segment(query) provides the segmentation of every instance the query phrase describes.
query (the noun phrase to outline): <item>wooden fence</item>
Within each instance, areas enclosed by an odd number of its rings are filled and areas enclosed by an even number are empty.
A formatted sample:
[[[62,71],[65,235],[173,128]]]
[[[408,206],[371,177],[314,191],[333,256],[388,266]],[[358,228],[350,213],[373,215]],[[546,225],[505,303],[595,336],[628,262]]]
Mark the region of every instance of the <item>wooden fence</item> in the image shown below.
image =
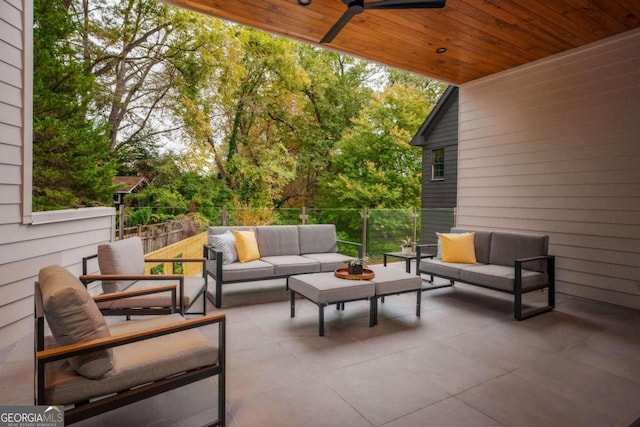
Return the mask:
[[[207,243],[207,232],[203,232],[170,245],[146,254],[144,258],[202,258],[203,245]],[[193,276],[201,274],[202,270],[202,265],[198,263],[182,263],[176,262],[174,263],[146,263],[145,274],[183,274],[186,276]]]
[[[124,229],[125,233],[124,238],[139,236],[143,243],[144,253],[148,254],[179,242],[189,237],[194,235],[193,227],[180,221],[170,221],[164,223],[144,225],[139,225],[135,227],[128,227]]]

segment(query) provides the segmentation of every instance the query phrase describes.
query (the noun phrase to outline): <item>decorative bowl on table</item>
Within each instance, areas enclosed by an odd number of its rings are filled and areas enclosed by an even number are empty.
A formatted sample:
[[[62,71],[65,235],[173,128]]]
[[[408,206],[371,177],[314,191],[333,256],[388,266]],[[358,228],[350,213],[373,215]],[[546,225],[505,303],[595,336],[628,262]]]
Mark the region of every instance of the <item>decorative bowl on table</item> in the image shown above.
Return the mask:
[[[348,266],[343,268],[339,268],[334,271],[335,276],[342,279],[353,280],[367,280],[372,279],[375,275],[374,271],[371,270],[364,267],[361,274],[350,274]]]

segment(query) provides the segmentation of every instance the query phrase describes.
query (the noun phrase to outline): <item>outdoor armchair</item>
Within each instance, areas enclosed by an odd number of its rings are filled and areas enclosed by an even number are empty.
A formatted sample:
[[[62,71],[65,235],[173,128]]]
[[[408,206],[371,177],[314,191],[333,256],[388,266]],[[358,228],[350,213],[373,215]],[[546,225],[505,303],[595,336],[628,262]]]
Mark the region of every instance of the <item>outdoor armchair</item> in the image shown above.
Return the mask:
[[[142,294],[124,299],[105,299],[98,302],[99,309],[106,315],[132,315],[163,314],[177,312],[185,314],[202,295],[202,311],[190,311],[189,314],[206,314],[206,294],[208,283],[205,258],[177,258],[145,259],[142,241],[138,236],[98,246],[97,254],[83,258],[83,274],[79,279],[86,285],[94,281],[100,281],[104,295],[126,291],[141,291]],[[197,263],[202,264],[202,275],[187,277],[181,274],[161,275],[145,275],[145,264],[149,262],[153,263],[164,262]],[[97,257],[100,274],[88,275],[88,261]],[[159,288],[163,285],[173,285],[177,288],[175,294]]]
[[[217,375],[217,420],[210,425],[223,426],[225,422],[225,333],[226,321],[224,312],[187,320],[177,313],[108,325],[90,294],[77,278],[61,266],[55,265],[41,269],[34,293],[35,335],[35,365],[34,404],[39,405],[52,405],[64,407],[65,426],[203,379]],[[213,324],[218,326],[217,340],[205,336],[198,328]],[[123,297],[124,292],[110,297]],[[46,324],[52,332],[47,336]]]

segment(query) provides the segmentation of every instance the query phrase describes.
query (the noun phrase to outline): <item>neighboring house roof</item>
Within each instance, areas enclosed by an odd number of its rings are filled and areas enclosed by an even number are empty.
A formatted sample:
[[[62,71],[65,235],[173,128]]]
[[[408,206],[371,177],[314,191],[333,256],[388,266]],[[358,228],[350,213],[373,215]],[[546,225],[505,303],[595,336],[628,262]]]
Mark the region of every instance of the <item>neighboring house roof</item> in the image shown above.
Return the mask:
[[[117,193],[122,194],[129,194],[137,191],[141,189],[147,185],[148,181],[145,177],[137,176],[116,176],[113,181],[114,185],[118,186]]]
[[[436,105],[418,131],[410,142],[411,145],[418,146],[424,146],[428,137],[433,131],[444,115],[452,103],[458,95],[458,86],[449,85],[438,101]]]

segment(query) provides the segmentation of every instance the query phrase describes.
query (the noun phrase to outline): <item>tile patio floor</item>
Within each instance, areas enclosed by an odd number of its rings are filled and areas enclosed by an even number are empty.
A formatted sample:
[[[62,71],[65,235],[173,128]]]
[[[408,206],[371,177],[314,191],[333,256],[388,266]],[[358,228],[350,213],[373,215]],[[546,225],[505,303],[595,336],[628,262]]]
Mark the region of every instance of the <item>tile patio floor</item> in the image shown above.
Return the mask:
[[[423,293],[421,319],[414,316],[415,293],[389,297],[380,306],[380,324],[369,329],[367,302],[348,303],[345,310],[326,309],[326,336],[317,337],[317,307],[306,300],[298,300],[296,318],[289,319],[289,306],[283,280],[228,286],[225,295],[228,337],[227,404],[228,427],[382,426],[393,427],[440,426],[628,426],[640,417],[640,312],[558,294],[557,310],[522,322],[512,321],[512,304],[507,295],[463,285]],[[211,378],[75,425],[82,426],[200,426],[215,418],[215,381]],[[27,337],[14,345],[0,349],[0,405],[30,405],[32,401],[32,337]],[[404,263],[393,263],[388,268],[404,268]],[[539,293],[528,297],[543,300],[545,296]],[[203,330],[213,334],[215,328]]]

